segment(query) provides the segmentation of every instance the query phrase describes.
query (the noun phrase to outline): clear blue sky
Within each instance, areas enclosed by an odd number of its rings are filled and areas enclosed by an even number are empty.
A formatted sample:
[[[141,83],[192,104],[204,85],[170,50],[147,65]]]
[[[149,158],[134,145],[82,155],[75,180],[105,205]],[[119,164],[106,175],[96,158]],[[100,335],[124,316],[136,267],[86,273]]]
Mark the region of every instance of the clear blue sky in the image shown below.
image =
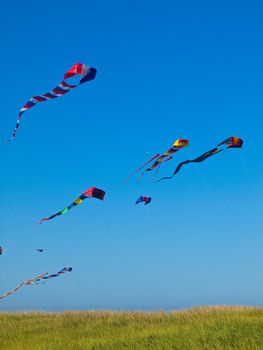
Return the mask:
[[[37,309],[55,310],[70,309],[168,309],[204,304],[263,304],[262,212],[263,178],[262,174],[263,52],[263,1],[105,1],[50,1],[44,2],[18,1],[1,3],[1,121],[0,138],[3,142],[11,135],[20,108],[31,96],[49,91],[61,80],[65,71],[78,61],[98,68],[97,78],[60,98],[35,107],[24,114],[16,140],[8,145],[0,144],[1,159],[0,244],[5,250],[0,260],[0,295],[10,290],[20,282],[44,271],[55,272],[65,266],[73,266],[73,271],[44,285],[27,287],[0,302],[0,310]],[[125,183],[128,174],[157,152],[166,151],[177,137],[190,139],[191,146],[177,153],[173,160],[163,165],[159,175],[169,175],[179,161],[199,155],[232,134],[244,138],[244,149],[226,151],[197,166],[188,165],[170,182],[153,183],[152,174],[147,174],[139,185],[135,179]],[[102,187],[107,193],[104,202],[90,199],[63,216],[41,225],[32,224],[42,217],[51,215],[69,204],[90,186]],[[152,203],[146,207],[133,205],[139,195],[152,195]],[[35,248],[45,248],[44,254],[36,253]]]

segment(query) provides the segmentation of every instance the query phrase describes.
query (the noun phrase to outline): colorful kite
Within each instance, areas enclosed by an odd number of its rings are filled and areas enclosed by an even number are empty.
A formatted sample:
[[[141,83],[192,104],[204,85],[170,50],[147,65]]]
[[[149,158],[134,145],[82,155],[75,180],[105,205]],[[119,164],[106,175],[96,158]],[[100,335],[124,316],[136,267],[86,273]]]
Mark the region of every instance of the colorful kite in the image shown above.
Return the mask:
[[[179,163],[174,172],[172,176],[168,177],[164,177],[158,180],[157,182],[161,181],[165,179],[170,179],[174,176],[179,172],[183,165],[190,163],[198,163],[202,162],[208,158],[223,151],[223,150],[231,148],[241,148],[243,144],[243,140],[241,138],[234,136],[232,136],[217,145],[217,147],[210,150],[206,152],[200,156],[196,158],[191,160],[187,160],[180,163]]]
[[[46,272],[33,278],[29,280],[24,281],[21,283],[15,288],[9,292],[1,296],[0,295],[0,300],[10,295],[11,294],[12,294],[18,290],[23,286],[34,283],[34,281],[42,278],[48,273]]]
[[[63,269],[54,274],[51,274],[47,276],[47,272],[46,272],[31,279],[24,281],[11,291],[1,296],[0,295],[0,300],[12,294],[18,290],[23,286],[29,285],[33,285],[37,284],[43,280],[46,280],[50,278],[56,277],[67,272],[71,272],[72,271],[72,267],[64,267]]]
[[[145,204],[143,205],[146,205],[150,203],[152,199],[151,198],[151,197],[144,196],[140,196],[135,203],[136,204],[138,204],[142,202]]]
[[[156,159],[154,163],[149,167],[143,171],[141,175],[139,180],[141,180],[145,172],[151,171],[152,170],[157,167],[158,167],[157,171],[158,171],[161,164],[172,159],[173,157],[172,155],[180,149],[189,145],[189,141],[184,139],[179,139],[174,142],[174,143],[171,148],[162,155],[160,156],[158,153],[149,160],[143,165],[137,169],[129,175],[129,178],[149,163],[155,159]]]
[[[33,280],[27,281],[26,285],[30,285],[37,284],[43,280],[46,280],[52,278],[57,277],[62,274],[65,274],[66,272],[70,272],[72,271],[72,267],[64,267],[63,269],[54,274],[51,274],[47,276],[43,275],[45,276],[41,276],[38,278]]]
[[[42,218],[39,223],[40,225],[43,221],[47,221],[52,219],[58,216],[65,214],[71,209],[75,206],[80,204],[81,202],[87,198],[96,198],[102,200],[103,200],[106,193],[102,190],[94,187],[91,187],[86,191],[81,194],[73,203],[61,211],[51,216],[46,218]]]
[[[20,124],[20,120],[22,115],[29,109],[42,102],[49,100],[54,99],[61,96],[65,94],[71,90],[84,83],[94,79],[96,75],[96,69],[80,63],[76,63],[64,74],[64,79],[57,87],[53,89],[49,92],[45,94],[32,97],[21,109],[19,113],[15,129],[14,130],[12,136],[9,140],[10,141],[16,137],[16,134]],[[69,85],[65,80],[71,77],[76,76],[74,75],[79,75],[83,77],[80,80],[78,85]]]

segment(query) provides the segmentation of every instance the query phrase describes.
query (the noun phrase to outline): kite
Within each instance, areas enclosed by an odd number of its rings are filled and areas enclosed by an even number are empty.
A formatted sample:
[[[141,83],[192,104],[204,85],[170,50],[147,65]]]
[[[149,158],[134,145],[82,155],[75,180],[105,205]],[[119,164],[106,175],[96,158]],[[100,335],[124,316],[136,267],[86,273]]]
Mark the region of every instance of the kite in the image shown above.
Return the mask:
[[[21,283],[15,288],[9,292],[1,296],[0,295],[0,300],[12,294],[18,290],[23,286],[34,283],[34,281],[38,280],[44,277],[47,273],[46,271],[45,273],[44,273],[33,278],[29,280],[26,280]]]
[[[45,249],[35,249],[39,252],[42,253],[44,250]]]
[[[52,278],[57,277],[62,274],[65,274],[66,272],[70,272],[72,271],[72,267],[64,267],[63,269],[54,274],[51,274],[47,276],[43,275],[45,276],[41,276],[38,278],[33,280],[27,281],[26,285],[30,285],[37,284],[43,280],[46,280]]]
[[[0,295],[0,300],[12,294],[21,288],[21,287],[29,285],[34,285],[39,283],[40,281],[49,279],[50,278],[56,277],[67,272],[71,272],[72,271],[72,267],[64,267],[63,269],[54,274],[51,274],[47,276],[47,272],[46,272],[31,279],[27,280],[26,280],[21,283],[15,288],[9,292],[1,296]]]
[[[4,248],[0,247],[0,256],[3,252],[3,249]]]
[[[189,141],[184,139],[177,139],[173,144],[170,149],[160,156],[158,153],[149,160],[143,165],[129,175],[129,178],[137,172],[143,168],[149,163],[154,160],[156,161],[153,164],[143,171],[141,175],[139,180],[141,180],[145,172],[151,171],[152,170],[157,167],[158,167],[157,171],[158,171],[161,164],[172,159],[173,157],[172,155],[180,149],[189,145]]]
[[[28,101],[21,109],[18,115],[16,126],[13,132],[12,136],[9,141],[13,140],[16,136],[17,131],[19,127],[20,123],[21,116],[29,109],[42,102],[49,100],[54,99],[61,96],[65,94],[71,90],[84,83],[94,79],[96,75],[96,69],[81,63],[76,63],[65,73],[63,81],[56,87],[49,92],[45,94],[32,97]],[[79,74],[82,78],[80,80],[78,85],[70,85],[64,80],[74,76]]]
[[[102,190],[94,187],[91,187],[80,195],[74,202],[67,207],[57,213],[52,215],[52,216],[46,218],[42,218],[39,222],[40,225],[43,221],[47,221],[52,219],[58,216],[65,214],[71,209],[75,206],[80,204],[84,200],[87,198],[96,198],[102,200],[103,200],[106,193]]]
[[[145,206],[146,205],[149,204],[151,201],[151,197],[144,196],[140,196],[135,203],[135,204],[139,204],[139,203],[143,202]]]
[[[157,182],[161,181],[165,179],[170,179],[174,176],[179,172],[183,165],[190,163],[198,163],[202,162],[208,158],[223,151],[223,150],[231,148],[242,148],[243,142],[244,141],[240,138],[235,136],[232,136],[223,141],[217,145],[217,147],[212,149],[208,151],[196,158],[191,160],[187,160],[180,163],[179,163],[174,172],[172,176],[160,178]]]

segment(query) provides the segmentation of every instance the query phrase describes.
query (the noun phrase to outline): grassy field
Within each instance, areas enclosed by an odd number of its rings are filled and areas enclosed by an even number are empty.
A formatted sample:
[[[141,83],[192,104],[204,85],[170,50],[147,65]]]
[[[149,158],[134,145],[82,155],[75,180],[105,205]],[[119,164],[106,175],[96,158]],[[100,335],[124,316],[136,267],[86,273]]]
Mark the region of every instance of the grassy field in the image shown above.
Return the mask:
[[[258,308],[230,307],[208,307],[167,313],[163,312],[146,313],[142,312],[83,312],[41,313],[30,312],[20,313],[0,313],[0,350],[7,350],[70,350],[89,350],[113,350],[124,349],[141,350],[146,349],[193,350],[200,349],[204,350],[225,349],[242,349],[246,350],[255,349],[263,349],[263,309]]]

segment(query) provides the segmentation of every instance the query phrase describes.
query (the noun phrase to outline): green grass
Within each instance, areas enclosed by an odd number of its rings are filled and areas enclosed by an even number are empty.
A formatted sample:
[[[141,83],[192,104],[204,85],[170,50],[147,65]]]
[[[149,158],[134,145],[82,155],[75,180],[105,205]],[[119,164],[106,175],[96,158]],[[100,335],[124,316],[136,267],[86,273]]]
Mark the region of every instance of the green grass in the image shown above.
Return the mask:
[[[41,313],[32,312],[18,313],[0,313],[0,350],[7,350],[85,350],[116,350],[123,349],[142,350],[147,349],[190,350],[245,349],[243,350],[263,349],[263,309],[259,308],[232,307],[205,307],[167,313],[163,312],[146,313],[142,312],[83,312]]]

